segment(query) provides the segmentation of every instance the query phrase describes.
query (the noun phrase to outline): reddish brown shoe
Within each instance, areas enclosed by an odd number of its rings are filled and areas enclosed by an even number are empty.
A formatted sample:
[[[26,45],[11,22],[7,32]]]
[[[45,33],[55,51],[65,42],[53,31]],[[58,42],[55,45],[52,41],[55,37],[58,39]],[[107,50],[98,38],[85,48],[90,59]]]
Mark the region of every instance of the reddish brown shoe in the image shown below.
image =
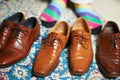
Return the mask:
[[[37,37],[38,37],[40,31],[40,27],[38,22],[36,18],[34,17],[30,17],[32,18],[29,18],[20,24],[16,25],[12,31],[12,32],[5,46],[1,49],[0,56],[0,67],[5,67],[13,64],[19,61],[28,55],[30,49],[32,45],[36,38]]]
[[[96,55],[96,59],[98,66],[100,69],[105,75],[105,76],[110,77],[116,77],[120,76],[120,35],[118,26],[115,22],[111,21],[108,21],[105,25],[101,33],[100,37],[100,41],[98,47],[98,53]]]
[[[93,57],[92,45],[91,40],[91,32],[87,23],[85,19],[81,18],[78,18],[74,23],[72,27],[71,38],[71,44],[70,59],[69,57],[70,61],[70,65],[71,73],[77,75],[81,75],[87,72],[91,64]]]
[[[65,46],[69,37],[70,29],[69,25],[65,22],[64,21],[60,21],[62,22],[57,23],[54,27],[50,32],[48,35],[48,36],[40,49],[37,55],[36,56],[35,61],[33,67],[33,71],[36,76],[40,76],[42,77],[46,76],[54,70],[58,64],[59,58],[63,49]]]
[[[9,17],[3,20],[3,21],[0,25],[0,51],[1,49],[6,43],[10,35],[12,30],[16,24],[21,23],[23,20],[24,22],[24,18],[25,19],[23,14],[20,12],[18,12]]]

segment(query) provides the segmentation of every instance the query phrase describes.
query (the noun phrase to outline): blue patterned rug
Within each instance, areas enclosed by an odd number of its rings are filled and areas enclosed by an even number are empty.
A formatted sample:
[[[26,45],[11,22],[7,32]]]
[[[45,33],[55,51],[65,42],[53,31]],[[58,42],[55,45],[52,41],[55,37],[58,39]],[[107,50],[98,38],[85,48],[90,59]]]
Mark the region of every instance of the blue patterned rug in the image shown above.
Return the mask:
[[[39,18],[40,13],[44,10],[47,5],[46,1],[44,0],[14,0],[8,1],[0,0],[0,21],[1,21],[5,18],[15,13],[16,12],[22,12],[24,13],[26,18],[33,16],[37,18],[38,18],[39,22],[41,26],[40,34],[39,38],[32,46],[28,56],[19,62],[9,67],[5,68],[0,68],[0,80],[104,80],[108,78],[104,78],[102,74],[100,72],[96,64],[95,58],[96,50],[96,43],[97,37],[92,35],[93,50],[94,54],[94,58],[92,63],[91,66],[86,74],[79,76],[75,76],[70,74],[69,70],[69,66],[67,58],[68,58],[69,48],[69,47],[64,49],[62,52],[61,57],[60,55],[59,63],[56,69],[49,75],[43,78],[39,77],[37,77],[33,76],[32,71],[32,67],[34,60],[35,57],[40,47],[44,41],[50,29],[46,28],[43,26],[42,26],[40,21]],[[71,9],[67,8],[62,14],[61,19],[59,20],[63,20],[67,22],[71,25],[73,25],[72,24],[76,18],[76,17],[74,13]],[[120,78],[115,79],[118,80],[120,79]]]

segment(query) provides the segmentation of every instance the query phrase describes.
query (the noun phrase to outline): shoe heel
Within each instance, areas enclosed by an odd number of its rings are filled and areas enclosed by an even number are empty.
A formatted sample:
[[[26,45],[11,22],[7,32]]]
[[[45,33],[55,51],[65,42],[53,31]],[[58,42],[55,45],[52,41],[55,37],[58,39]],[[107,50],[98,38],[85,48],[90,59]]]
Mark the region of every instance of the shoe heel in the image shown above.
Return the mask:
[[[36,34],[37,34],[34,41],[37,41],[39,39],[40,33],[40,29],[38,29]]]
[[[37,41],[39,39],[40,33],[38,30],[36,37],[35,36],[35,41]]]
[[[35,39],[36,42],[39,38],[40,34],[38,34]]]

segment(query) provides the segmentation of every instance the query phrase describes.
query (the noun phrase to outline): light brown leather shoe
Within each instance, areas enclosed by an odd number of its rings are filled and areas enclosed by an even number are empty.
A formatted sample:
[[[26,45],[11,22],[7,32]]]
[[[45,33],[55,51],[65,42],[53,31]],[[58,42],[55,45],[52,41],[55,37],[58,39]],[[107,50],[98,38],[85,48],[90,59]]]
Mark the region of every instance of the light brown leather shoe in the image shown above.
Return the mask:
[[[120,76],[120,33],[118,25],[114,22],[112,21],[108,21],[105,25],[101,33],[98,48],[98,53],[96,55],[96,59],[98,66],[100,69],[105,75],[105,76],[110,77],[116,77]]]
[[[22,22],[22,20],[23,22],[25,18],[23,14],[24,13],[18,12],[9,17],[3,20],[1,24],[0,25],[0,51],[2,48],[6,43],[8,39],[11,34],[11,32],[15,25]]]
[[[34,75],[43,77],[48,75],[49,74],[55,69],[58,64],[59,58],[63,49],[65,46],[68,40],[70,32],[70,28],[68,24],[66,22],[62,21],[58,23],[57,23],[49,33],[45,41],[41,47],[37,55],[36,56],[35,61],[33,65],[33,73]]]
[[[32,45],[36,38],[37,37],[38,37],[40,31],[40,27],[38,22],[36,18],[34,17],[32,17],[25,20],[25,21],[20,24],[16,25],[12,31],[12,32],[5,46],[1,49],[0,54],[0,67],[6,67],[11,65],[21,60],[28,55],[30,49]]]
[[[91,39],[91,32],[89,27],[85,19],[81,18],[77,18],[72,27],[71,38],[71,49],[69,58],[70,60],[70,65],[71,73],[73,74],[80,75],[86,73],[90,66],[93,58],[93,53]]]

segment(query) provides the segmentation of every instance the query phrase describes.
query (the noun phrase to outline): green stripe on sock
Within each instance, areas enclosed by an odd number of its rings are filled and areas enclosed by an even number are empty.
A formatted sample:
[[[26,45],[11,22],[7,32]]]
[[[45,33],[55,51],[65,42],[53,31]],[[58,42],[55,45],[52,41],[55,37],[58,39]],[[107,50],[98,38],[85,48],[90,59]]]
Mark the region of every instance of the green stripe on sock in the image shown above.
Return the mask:
[[[47,8],[44,12],[47,14],[48,12],[48,15],[52,17],[57,20],[61,17],[56,13],[56,12],[51,10]],[[55,15],[56,15],[56,16],[55,17]]]
[[[93,22],[100,24],[102,24],[102,21],[89,16],[80,16],[84,18],[85,18],[85,19],[90,21]]]

